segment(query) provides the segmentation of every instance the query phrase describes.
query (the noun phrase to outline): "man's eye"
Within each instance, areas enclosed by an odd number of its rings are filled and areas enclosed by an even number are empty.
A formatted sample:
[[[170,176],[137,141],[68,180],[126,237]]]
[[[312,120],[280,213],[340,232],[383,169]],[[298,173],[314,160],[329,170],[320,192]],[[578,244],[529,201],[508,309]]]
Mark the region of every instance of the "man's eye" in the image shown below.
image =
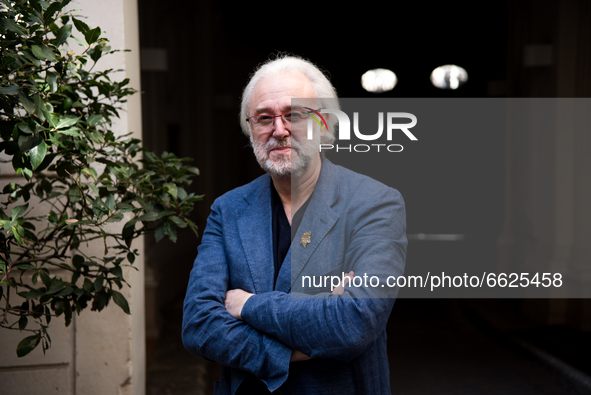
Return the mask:
[[[263,123],[270,123],[268,122],[272,121],[273,117],[265,115],[262,115],[258,117],[258,122]]]
[[[287,115],[289,116],[292,121],[296,121],[300,120],[304,118],[304,113],[300,112],[296,112],[294,111]]]

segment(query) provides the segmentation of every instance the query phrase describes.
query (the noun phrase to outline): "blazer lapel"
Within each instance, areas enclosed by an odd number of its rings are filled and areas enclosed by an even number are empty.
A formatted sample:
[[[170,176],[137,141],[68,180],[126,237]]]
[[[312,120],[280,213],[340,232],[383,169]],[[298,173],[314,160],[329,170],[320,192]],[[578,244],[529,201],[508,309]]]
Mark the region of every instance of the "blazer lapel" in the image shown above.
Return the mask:
[[[249,194],[245,195],[245,199],[248,203],[247,208],[242,212],[237,221],[239,229],[240,238],[254,284],[255,294],[273,291],[273,274],[274,270],[273,255],[272,215],[271,202],[270,177],[264,177],[260,188],[256,188]]]
[[[312,254],[340,217],[332,208],[339,195],[338,180],[335,173],[337,168],[327,159],[323,159],[320,175],[311,199],[300,225],[291,244],[290,248],[280,270],[275,288],[276,291],[288,292],[308,262]],[[310,242],[304,247],[300,242],[305,232],[310,232]]]

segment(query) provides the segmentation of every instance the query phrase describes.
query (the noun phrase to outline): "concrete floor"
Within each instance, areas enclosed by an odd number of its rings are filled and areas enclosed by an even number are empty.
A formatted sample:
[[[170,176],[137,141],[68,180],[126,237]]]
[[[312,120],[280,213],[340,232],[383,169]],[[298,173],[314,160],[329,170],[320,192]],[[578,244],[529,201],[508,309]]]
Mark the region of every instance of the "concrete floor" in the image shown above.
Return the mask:
[[[559,386],[543,368],[533,360],[488,337],[475,328],[464,316],[456,300],[401,300],[396,301],[388,326],[388,350],[390,363],[392,395],[412,395],[515,394],[524,395],[535,394],[544,395],[569,393],[563,387]],[[148,370],[147,395],[212,395],[213,382],[219,375],[219,368],[214,364],[193,356],[184,349],[181,341],[180,306],[171,309]]]

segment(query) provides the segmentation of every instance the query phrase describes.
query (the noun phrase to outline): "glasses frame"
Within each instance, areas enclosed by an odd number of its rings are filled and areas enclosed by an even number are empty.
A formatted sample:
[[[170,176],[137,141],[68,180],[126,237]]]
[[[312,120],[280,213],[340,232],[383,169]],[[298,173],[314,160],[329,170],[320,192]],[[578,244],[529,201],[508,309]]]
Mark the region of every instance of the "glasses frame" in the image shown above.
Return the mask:
[[[251,116],[245,119],[249,123],[252,118],[261,117],[263,116],[275,118],[280,117],[286,126],[288,121],[284,118],[284,115],[294,112],[302,112],[308,114],[310,114],[314,112],[314,110],[303,108],[305,109],[299,110],[291,110],[277,115],[271,114],[267,114],[265,113]],[[275,120],[274,118],[273,120],[269,125],[273,125]]]

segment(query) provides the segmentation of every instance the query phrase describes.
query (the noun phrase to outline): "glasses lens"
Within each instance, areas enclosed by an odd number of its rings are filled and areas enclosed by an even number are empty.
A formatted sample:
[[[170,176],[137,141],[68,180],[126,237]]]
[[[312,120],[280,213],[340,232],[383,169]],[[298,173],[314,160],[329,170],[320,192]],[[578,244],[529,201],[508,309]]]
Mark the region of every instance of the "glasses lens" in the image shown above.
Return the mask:
[[[284,113],[284,118],[286,122],[293,123],[298,123],[303,121],[308,118],[308,114],[306,112],[300,111],[292,111],[285,114]]]
[[[290,111],[280,115],[286,126],[289,126],[293,123],[300,123],[308,118],[309,118],[308,112],[302,111]],[[266,114],[250,117],[249,119],[252,123],[254,127],[261,129],[265,129],[271,126],[274,122],[274,118],[279,117],[279,115],[274,116]]]
[[[263,126],[270,125],[273,121],[273,117],[268,115],[261,115],[259,116],[253,118],[253,119],[255,122],[255,124],[258,124]]]

